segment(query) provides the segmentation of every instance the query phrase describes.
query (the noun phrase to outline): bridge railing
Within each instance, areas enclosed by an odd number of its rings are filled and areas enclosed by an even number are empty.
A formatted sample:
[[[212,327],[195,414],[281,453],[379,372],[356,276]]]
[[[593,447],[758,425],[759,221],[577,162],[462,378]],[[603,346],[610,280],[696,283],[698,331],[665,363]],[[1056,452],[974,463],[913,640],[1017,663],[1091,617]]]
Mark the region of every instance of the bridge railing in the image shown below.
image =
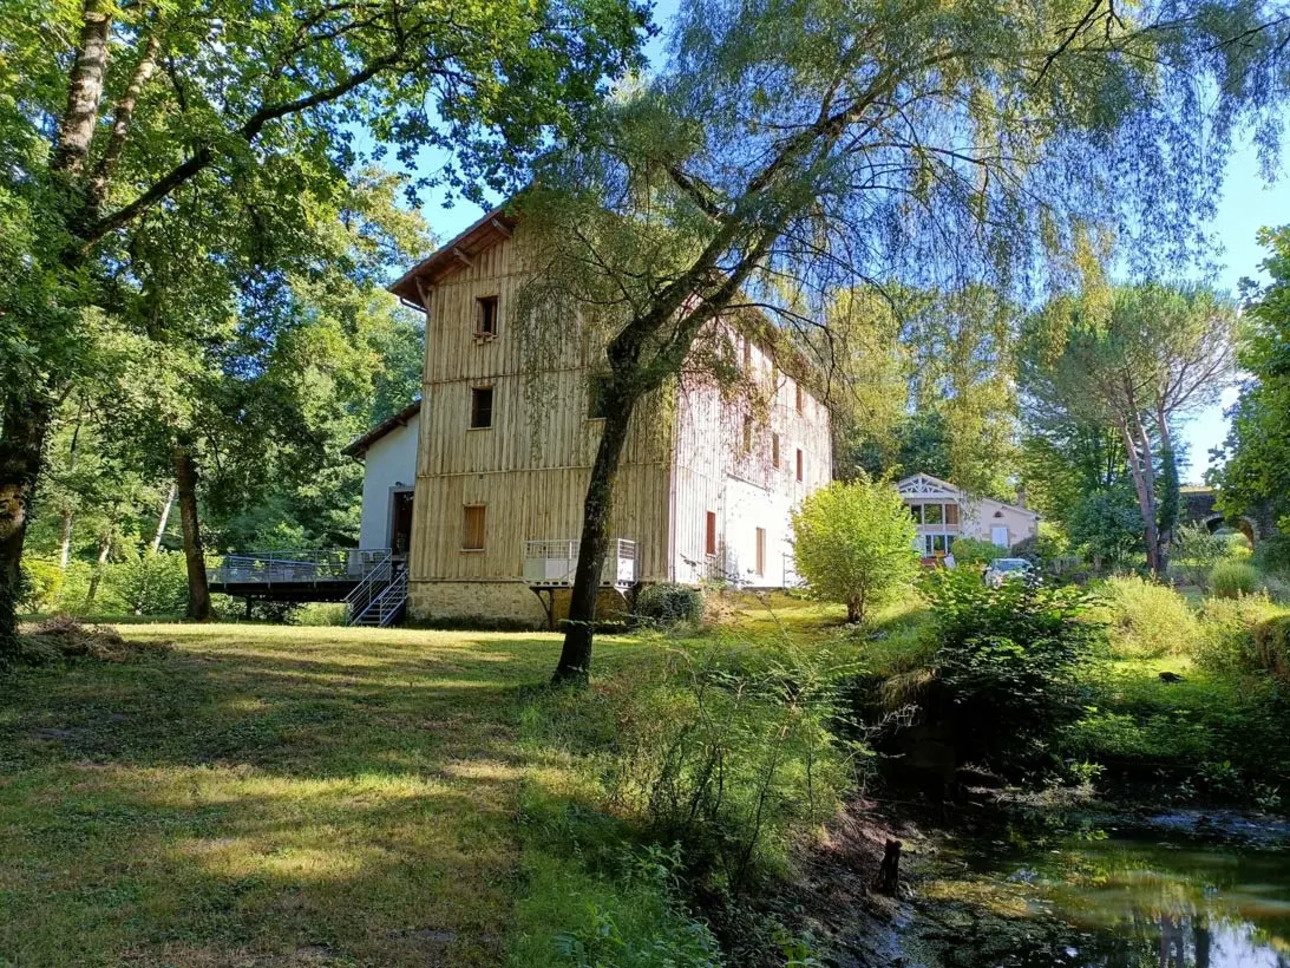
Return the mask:
[[[293,552],[241,552],[224,556],[215,569],[211,580],[220,584],[297,584],[360,579],[390,555],[389,549],[321,549]]]

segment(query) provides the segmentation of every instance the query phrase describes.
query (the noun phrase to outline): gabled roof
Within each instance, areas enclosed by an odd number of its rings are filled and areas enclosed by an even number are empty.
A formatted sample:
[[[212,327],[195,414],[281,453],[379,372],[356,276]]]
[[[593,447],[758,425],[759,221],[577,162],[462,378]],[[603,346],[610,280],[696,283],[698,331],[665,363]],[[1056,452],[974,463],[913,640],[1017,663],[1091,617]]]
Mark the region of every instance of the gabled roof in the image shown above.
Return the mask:
[[[357,438],[343,449],[342,453],[347,456],[360,457],[377,441],[396,429],[405,426],[417,417],[421,409],[422,401],[418,399],[393,416],[384,421]]]
[[[897,489],[903,496],[916,497],[951,497],[957,500],[966,498],[962,491],[949,482],[924,473],[919,473],[897,481]],[[1036,512],[1019,505],[1012,504],[983,496],[972,501],[1010,509],[1018,513],[1039,519],[1040,515]]]
[[[934,496],[951,496],[957,498],[962,496],[960,490],[951,483],[924,473],[919,473],[905,478],[897,482],[897,490],[902,494],[913,496],[923,495]]]
[[[389,287],[390,291],[407,302],[423,306],[421,287],[434,285],[446,276],[470,264],[474,257],[502,239],[509,238],[518,220],[516,213],[505,204],[488,212],[476,222],[415,266]]]

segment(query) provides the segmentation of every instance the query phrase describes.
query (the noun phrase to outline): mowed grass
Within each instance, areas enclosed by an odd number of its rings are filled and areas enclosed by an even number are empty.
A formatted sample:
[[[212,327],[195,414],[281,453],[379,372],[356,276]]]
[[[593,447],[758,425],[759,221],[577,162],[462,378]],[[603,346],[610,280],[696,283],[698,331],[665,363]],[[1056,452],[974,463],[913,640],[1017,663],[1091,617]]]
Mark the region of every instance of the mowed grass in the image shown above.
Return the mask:
[[[504,961],[520,869],[515,820],[520,784],[542,769],[514,736],[528,690],[545,682],[559,652],[555,635],[213,625],[154,625],[121,628],[128,639],[174,646],[129,664],[80,661],[63,668],[28,671],[4,681],[0,707],[0,965],[277,966],[308,965],[492,965]],[[628,637],[599,639],[597,659],[603,669],[645,647]]]

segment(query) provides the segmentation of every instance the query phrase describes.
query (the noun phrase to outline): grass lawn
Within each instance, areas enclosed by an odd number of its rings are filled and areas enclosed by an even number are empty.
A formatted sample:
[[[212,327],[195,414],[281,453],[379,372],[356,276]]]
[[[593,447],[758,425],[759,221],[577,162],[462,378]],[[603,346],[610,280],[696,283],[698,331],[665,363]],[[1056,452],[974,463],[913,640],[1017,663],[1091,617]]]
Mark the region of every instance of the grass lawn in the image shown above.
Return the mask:
[[[526,689],[545,682],[559,651],[555,635],[252,626],[149,625],[121,629],[130,640],[173,644],[173,650],[129,663],[77,662],[68,668],[28,671],[5,683],[0,708],[0,962],[1,966],[482,965],[503,961],[521,871],[515,821],[520,783],[543,769],[515,738]],[[627,637],[598,640],[598,660],[605,669],[642,647]]]

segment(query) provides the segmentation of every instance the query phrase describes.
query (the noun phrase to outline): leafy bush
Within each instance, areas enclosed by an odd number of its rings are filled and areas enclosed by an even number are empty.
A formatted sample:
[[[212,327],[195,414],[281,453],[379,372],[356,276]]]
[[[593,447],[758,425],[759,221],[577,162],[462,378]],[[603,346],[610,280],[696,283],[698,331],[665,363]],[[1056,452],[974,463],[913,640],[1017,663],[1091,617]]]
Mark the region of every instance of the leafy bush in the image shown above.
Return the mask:
[[[1259,588],[1260,578],[1258,570],[1248,563],[1237,561],[1224,561],[1214,566],[1210,574],[1209,583],[1213,594],[1225,598],[1234,598],[1253,594]]]
[[[1111,642],[1118,652],[1127,655],[1146,657],[1157,657],[1168,654],[1188,652],[1197,640],[1199,629],[1196,617],[1183,597],[1171,588],[1136,576],[1119,576],[1108,580],[1106,584],[1109,600]]]
[[[1270,619],[1256,626],[1253,631],[1253,639],[1259,660],[1266,669],[1283,682],[1290,684],[1290,615],[1281,615]]]
[[[347,618],[347,606],[343,603],[323,602],[305,604],[291,616],[292,624],[315,627],[324,626],[345,626]]]
[[[725,649],[670,652],[663,661],[642,662],[620,676],[596,683],[595,692],[553,692],[525,710],[525,731],[545,748],[582,761],[596,777],[597,797],[606,812],[630,819],[647,843],[668,846],[680,843],[686,881],[704,891],[738,894],[767,873],[785,870],[789,845],[834,814],[849,779],[850,747],[835,736],[830,727],[842,711],[840,683],[848,670],[833,666],[826,651],[805,654],[790,645],[775,653]]]
[[[1073,548],[1101,567],[1117,565],[1141,554],[1144,548],[1144,525],[1137,501],[1130,488],[1119,488],[1114,490],[1090,492],[1082,496],[1071,511],[1067,521],[1067,528]]]
[[[1290,530],[1283,530],[1260,539],[1253,553],[1253,563],[1265,572],[1281,572],[1290,573]]]
[[[695,588],[670,582],[661,582],[643,587],[637,597],[634,611],[638,617],[663,626],[671,626],[683,623],[698,623],[703,617],[704,598],[702,592]]]
[[[990,542],[968,536],[962,536],[955,539],[952,544],[951,549],[957,563],[974,565],[987,564],[1007,554],[1007,549],[1002,548]]]
[[[896,489],[891,484],[862,481],[847,483],[836,481],[810,495],[793,514],[794,552],[797,569],[816,598],[846,604],[849,622],[863,621],[868,611],[892,599],[910,587],[919,572],[918,556],[912,545],[917,531],[910,514]]]
[[[187,599],[187,574],[185,557],[182,552],[159,551],[155,554],[145,554],[106,565],[98,598],[103,611],[147,615],[171,615],[184,611]]]
[[[24,557],[21,563],[21,585],[18,609],[25,612],[51,612],[57,608],[63,585],[63,574],[57,562],[45,559]]]
[[[1049,522],[1040,522],[1037,535],[1023,539],[1013,545],[1007,556],[1024,558],[1037,564],[1041,564],[1059,559],[1068,554],[1070,549],[1069,542],[1064,534]]]
[[[1199,616],[1200,633],[1192,657],[1200,666],[1213,672],[1228,675],[1238,675],[1258,666],[1253,635],[1254,629],[1269,616],[1271,607],[1267,601],[1257,596],[1248,596],[1238,599],[1207,598],[1204,603]]]
[[[1207,586],[1210,575],[1215,565],[1232,557],[1233,546],[1229,536],[1211,533],[1203,524],[1185,525],[1178,527],[1175,541],[1176,545],[1170,565],[1170,571],[1183,583]]]
[[[1075,687],[1075,667],[1101,629],[1085,617],[1091,601],[1084,591],[1073,587],[1058,588],[1031,582],[1006,582],[999,589],[988,587],[968,572],[946,571],[929,576],[927,592],[940,645],[933,662],[945,696],[926,713],[939,720],[955,744],[959,762],[972,761],[992,766],[1005,775],[1019,776],[1051,763],[1050,741],[1056,731],[1079,717],[1081,710]]]

